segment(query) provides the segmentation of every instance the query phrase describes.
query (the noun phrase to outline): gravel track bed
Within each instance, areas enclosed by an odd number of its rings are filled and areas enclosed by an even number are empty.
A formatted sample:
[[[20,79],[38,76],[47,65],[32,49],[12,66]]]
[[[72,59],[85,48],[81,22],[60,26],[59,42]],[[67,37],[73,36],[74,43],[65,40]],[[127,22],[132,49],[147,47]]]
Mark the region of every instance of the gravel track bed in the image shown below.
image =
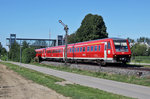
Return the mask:
[[[78,69],[91,71],[94,72],[103,72],[115,74],[126,75],[133,75],[143,77],[150,77],[150,71],[138,70],[134,70],[135,66],[132,70],[130,66],[130,69],[123,67],[125,68],[115,66],[111,67],[107,66],[105,67],[101,66],[101,67],[96,65],[88,64],[72,64],[68,63],[67,66],[70,68],[74,68]],[[44,61],[40,63],[44,64],[58,66],[65,66],[65,64],[61,62]],[[141,67],[137,67],[135,68],[139,68]]]

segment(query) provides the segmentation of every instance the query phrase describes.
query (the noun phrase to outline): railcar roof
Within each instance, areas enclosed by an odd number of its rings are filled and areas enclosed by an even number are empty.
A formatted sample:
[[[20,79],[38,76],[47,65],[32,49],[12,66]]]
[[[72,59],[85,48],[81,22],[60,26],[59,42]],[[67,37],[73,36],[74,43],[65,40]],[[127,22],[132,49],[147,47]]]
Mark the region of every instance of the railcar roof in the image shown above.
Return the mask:
[[[112,38],[106,38],[94,40],[91,40],[82,42],[72,43],[67,45],[69,45],[81,43],[91,42],[91,41],[104,40],[108,39],[117,40],[127,40],[122,38],[110,37]],[[56,47],[64,47],[64,45],[59,45],[61,46],[53,46]],[[35,49],[38,50],[44,49],[46,48],[42,48],[40,49]],[[52,47],[46,47],[49,48],[54,48]]]
[[[92,40],[81,42],[76,42],[78,43],[82,43],[94,41],[101,40],[111,39],[114,40],[125,40],[127,39],[113,37],[111,38],[106,38],[94,40]],[[76,43],[72,43],[70,44],[74,44]]]

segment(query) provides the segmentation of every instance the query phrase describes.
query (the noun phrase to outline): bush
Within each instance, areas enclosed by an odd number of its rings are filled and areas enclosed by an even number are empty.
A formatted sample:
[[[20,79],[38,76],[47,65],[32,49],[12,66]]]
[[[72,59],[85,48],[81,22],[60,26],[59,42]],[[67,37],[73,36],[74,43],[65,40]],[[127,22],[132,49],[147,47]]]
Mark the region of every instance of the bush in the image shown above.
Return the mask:
[[[22,62],[26,63],[30,63],[32,61],[36,54],[35,50],[31,48],[27,48],[23,50],[22,57]]]
[[[132,55],[135,56],[147,56],[147,50],[146,52],[147,48],[146,45],[142,44],[135,44],[131,49]]]
[[[5,54],[4,56],[1,56],[1,60],[6,61],[7,61],[7,57],[8,58]]]

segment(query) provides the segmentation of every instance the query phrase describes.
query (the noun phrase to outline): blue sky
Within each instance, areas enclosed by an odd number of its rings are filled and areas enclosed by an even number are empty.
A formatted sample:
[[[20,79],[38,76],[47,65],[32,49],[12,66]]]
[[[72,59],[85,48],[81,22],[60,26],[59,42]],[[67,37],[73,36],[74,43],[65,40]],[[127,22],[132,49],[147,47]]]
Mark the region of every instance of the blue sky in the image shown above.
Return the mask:
[[[63,22],[69,26],[69,34],[73,33],[74,32],[79,28],[84,17],[89,13],[101,15],[103,18],[107,28],[107,32],[109,33],[109,37],[118,37],[125,38],[129,37],[135,39],[141,37],[150,37],[150,0],[0,0],[0,41],[4,47],[6,44],[6,38],[9,37],[10,33],[14,33],[16,34],[18,38],[49,38],[49,29],[51,33],[51,38],[56,38],[57,35],[64,35],[65,33],[63,29],[63,26],[57,21],[61,19]]]

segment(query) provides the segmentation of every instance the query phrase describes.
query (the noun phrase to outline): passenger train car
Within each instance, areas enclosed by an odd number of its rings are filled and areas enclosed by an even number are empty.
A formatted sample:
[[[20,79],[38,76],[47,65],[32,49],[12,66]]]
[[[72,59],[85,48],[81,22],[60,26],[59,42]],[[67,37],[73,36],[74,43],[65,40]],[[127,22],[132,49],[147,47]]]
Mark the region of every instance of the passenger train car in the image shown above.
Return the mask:
[[[72,44],[68,44],[67,51],[67,59],[70,60],[78,61],[79,60],[86,60],[95,61],[99,64],[112,63],[125,63],[130,61],[131,56],[131,52],[128,40],[127,39],[113,38],[105,38],[107,39],[102,39],[89,41],[76,43]],[[65,58],[65,47],[63,44],[62,46],[48,47],[49,48],[36,49],[36,57],[38,57],[42,59],[53,59],[64,60]]]

